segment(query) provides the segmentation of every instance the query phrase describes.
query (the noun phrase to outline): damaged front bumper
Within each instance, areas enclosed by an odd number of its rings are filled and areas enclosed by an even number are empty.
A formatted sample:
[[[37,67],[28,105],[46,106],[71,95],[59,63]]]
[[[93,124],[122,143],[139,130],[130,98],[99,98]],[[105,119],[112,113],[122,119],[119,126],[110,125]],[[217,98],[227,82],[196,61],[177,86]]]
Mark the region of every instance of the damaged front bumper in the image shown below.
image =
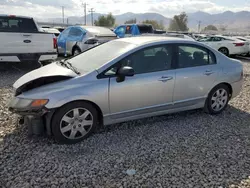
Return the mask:
[[[31,135],[43,135],[46,131],[47,135],[51,135],[51,123],[52,115],[54,114],[54,110],[52,109],[48,109],[44,106],[38,107],[33,107],[29,104],[31,104],[33,100],[18,98],[19,97],[15,97],[10,101],[9,106],[9,111],[10,111],[19,115],[24,119],[23,123],[28,126],[28,134]]]

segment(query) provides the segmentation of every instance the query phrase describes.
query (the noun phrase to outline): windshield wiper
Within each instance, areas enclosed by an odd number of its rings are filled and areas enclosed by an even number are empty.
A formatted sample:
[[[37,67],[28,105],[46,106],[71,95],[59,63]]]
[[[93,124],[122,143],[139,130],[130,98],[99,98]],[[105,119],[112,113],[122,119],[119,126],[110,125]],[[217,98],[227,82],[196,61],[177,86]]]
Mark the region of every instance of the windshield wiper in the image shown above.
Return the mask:
[[[57,63],[60,63],[60,65],[71,70],[77,74],[80,75],[81,74],[77,69],[76,67],[75,67],[69,62],[65,60],[62,60]]]

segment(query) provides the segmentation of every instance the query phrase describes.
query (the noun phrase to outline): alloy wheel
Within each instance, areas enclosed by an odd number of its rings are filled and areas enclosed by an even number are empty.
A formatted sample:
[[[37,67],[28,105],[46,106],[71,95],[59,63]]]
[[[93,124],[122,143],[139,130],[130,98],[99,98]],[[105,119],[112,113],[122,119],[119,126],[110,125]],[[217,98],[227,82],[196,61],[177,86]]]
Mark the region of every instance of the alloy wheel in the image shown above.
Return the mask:
[[[212,96],[211,101],[211,108],[215,111],[219,111],[223,109],[227,104],[228,98],[228,94],[226,90],[222,88],[218,89]]]
[[[227,56],[228,56],[228,52],[226,48],[221,48],[219,51],[223,54]]]
[[[84,108],[74,108],[66,113],[62,118],[60,124],[60,130],[63,136],[67,138],[68,139],[72,139],[72,140],[81,138],[85,136],[91,129],[93,125],[93,117],[92,113],[88,110]]]

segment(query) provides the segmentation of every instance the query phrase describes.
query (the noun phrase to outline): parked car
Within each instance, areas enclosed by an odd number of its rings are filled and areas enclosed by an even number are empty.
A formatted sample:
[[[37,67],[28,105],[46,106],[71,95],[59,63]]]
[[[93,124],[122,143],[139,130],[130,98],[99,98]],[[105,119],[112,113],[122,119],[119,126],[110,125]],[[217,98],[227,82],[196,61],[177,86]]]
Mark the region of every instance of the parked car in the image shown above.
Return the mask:
[[[65,61],[56,62],[29,73],[25,75],[14,83],[15,95],[9,105],[9,109],[13,112],[26,116],[26,121],[33,132],[38,132],[46,129],[48,135],[53,135],[58,142],[67,144],[78,142],[89,136],[92,132],[101,126],[158,115],[200,108],[204,108],[207,113],[214,114],[220,113],[227,107],[228,101],[238,95],[241,90],[243,79],[243,67],[240,61],[231,59],[211,48],[198,42],[179,38],[167,37],[135,37],[114,40],[98,46]]]
[[[194,40],[198,40],[197,41],[208,37],[208,35],[204,34],[193,34],[193,37],[196,39]]]
[[[42,28],[43,31],[48,33],[52,33],[53,34],[57,37],[60,35],[60,31],[58,29],[52,28]]]
[[[0,48],[0,62],[23,62],[27,61],[36,63],[40,61],[48,61],[53,60],[57,58],[57,43],[56,39],[53,34],[42,32],[38,27],[36,23],[33,18],[29,17],[18,16],[10,15],[0,15],[0,39],[1,43]]]
[[[117,38],[116,34],[109,29],[108,28],[93,26],[71,26],[66,29],[59,35],[58,40],[58,50],[59,54],[68,55],[76,55],[96,45],[98,45]]]
[[[227,56],[234,55],[238,55],[247,54],[249,51],[249,43],[230,37],[215,35],[214,36],[210,36],[199,40],[201,42],[219,51],[225,55]]]
[[[135,36],[138,36],[144,34],[161,34],[166,33],[166,31],[160,30],[155,30],[152,25],[148,24],[123,24],[125,25],[121,25],[116,28],[115,29],[114,31],[116,35],[120,38]]]
[[[165,33],[167,34],[162,34],[169,37],[176,37],[186,39],[195,41],[196,40],[188,35],[183,34],[179,34],[175,33],[177,34],[171,33]]]
[[[250,39],[250,38],[248,38],[240,36],[236,36],[233,38],[235,38],[242,41],[246,42],[250,44]],[[250,45],[249,46],[249,50],[247,54],[246,55],[250,56]]]
[[[57,29],[59,31],[60,33],[64,31],[66,29],[63,27],[57,26],[53,28]]]

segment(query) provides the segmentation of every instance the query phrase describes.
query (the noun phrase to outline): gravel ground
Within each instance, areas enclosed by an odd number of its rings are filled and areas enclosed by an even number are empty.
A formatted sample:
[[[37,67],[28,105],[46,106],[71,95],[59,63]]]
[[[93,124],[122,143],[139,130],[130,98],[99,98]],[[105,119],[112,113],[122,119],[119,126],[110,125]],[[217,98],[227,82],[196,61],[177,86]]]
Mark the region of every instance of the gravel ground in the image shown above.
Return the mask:
[[[79,144],[67,146],[55,144],[52,139],[41,137],[27,137],[27,127],[17,124],[17,117],[6,110],[6,105],[11,95],[11,89],[7,87],[0,87],[0,187],[13,187],[17,188],[32,187],[156,187],[176,187],[187,188],[192,187],[222,188],[227,187],[250,188],[250,86],[250,62],[244,64],[245,71],[244,81],[244,88],[241,94],[230,102],[229,108],[221,114],[216,116],[211,116],[199,110],[151,118],[114,125],[108,127]]]

